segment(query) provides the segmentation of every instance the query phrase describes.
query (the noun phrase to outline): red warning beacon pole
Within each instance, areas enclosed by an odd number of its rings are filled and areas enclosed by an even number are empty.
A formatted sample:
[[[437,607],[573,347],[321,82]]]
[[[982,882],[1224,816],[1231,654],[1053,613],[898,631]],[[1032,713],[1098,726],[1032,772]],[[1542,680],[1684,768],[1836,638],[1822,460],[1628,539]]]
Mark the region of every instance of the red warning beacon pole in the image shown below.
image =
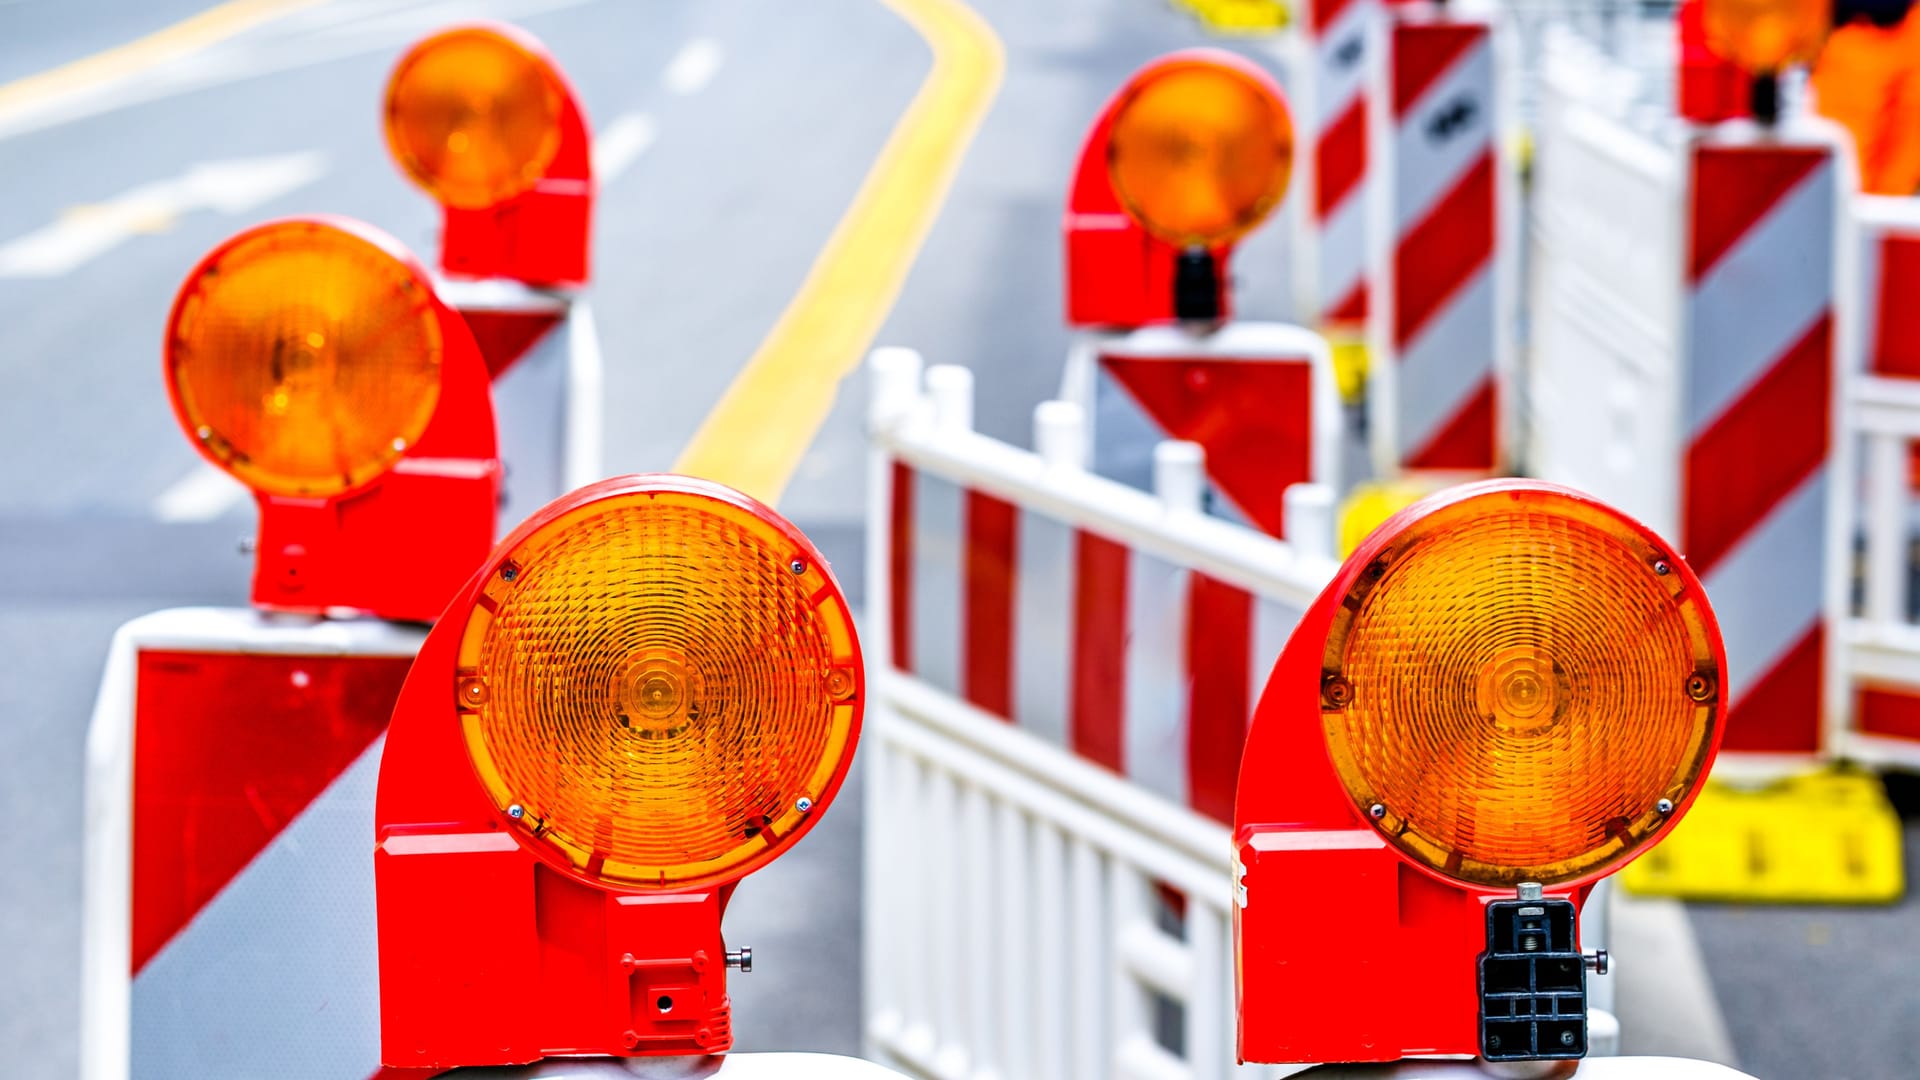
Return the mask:
[[[524,1063],[555,1055],[711,1055],[732,1044],[727,969],[750,970],[751,951],[726,948],[720,918],[735,884],[792,846],[817,820],[842,785],[860,729],[864,674],[850,610],[825,561],[803,535],[767,507],[717,484],[670,475],[609,479],[567,495],[531,517],[501,544],[436,625],[409,676],[390,726],[376,810],[382,1061],[391,1068],[437,1068]]]
[[[1283,536],[1282,494],[1290,484],[1312,481],[1335,485],[1340,415],[1329,347],[1321,337],[1297,326],[1226,319],[1225,261],[1237,242],[1274,212],[1285,197],[1293,162],[1293,128],[1287,104],[1273,80],[1244,60],[1215,50],[1189,50],[1157,60],[1136,73],[1108,105],[1089,135],[1071,197],[1074,206],[1107,207],[1110,228],[1090,229],[1087,216],[1068,215],[1070,322],[1133,330],[1104,336],[1070,354],[1063,396],[1088,411],[1095,472],[1143,488],[1150,485],[1152,447],[1167,437],[1201,444],[1217,510]]]
[[[1170,54],[1139,70],[1107,105],[1089,132],[1078,160],[1065,214],[1067,321],[1077,328],[1126,329],[1176,319],[1219,321],[1230,307],[1227,262],[1237,241],[1277,207],[1285,192],[1293,147],[1292,125],[1278,87],[1267,73],[1242,57],[1217,49],[1195,49]]]
[[[1594,883],[1656,844],[1687,810],[1715,755],[1725,719],[1724,655],[1718,627],[1698,580],[1670,546],[1641,525],[1573,490],[1533,481],[1499,480],[1459,486],[1410,506],[1378,529],[1351,555],[1291,636],[1256,711],[1241,768],[1234,819],[1239,1060],[1266,1063],[1389,1061],[1412,1056],[1475,1055],[1490,1061],[1578,1058],[1587,1052],[1586,971],[1604,970],[1605,954],[1584,955],[1577,937],[1579,911]]]
[[[447,28],[417,43],[402,57],[390,77],[385,98],[385,128],[390,150],[403,171],[444,206],[442,267],[450,276],[507,278],[538,286],[577,286],[587,281],[594,186],[587,125],[573,89],[542,44],[530,35],[506,24],[484,23]]]
[[[260,513],[252,602],[264,608],[307,612],[358,611],[398,620],[431,621],[491,544],[501,471],[486,369],[464,322],[439,300],[422,267],[391,238],[365,225],[337,218],[295,218],[251,228],[217,247],[190,273],[173,306],[164,347],[166,381],[178,420],[205,457],[253,489]]]

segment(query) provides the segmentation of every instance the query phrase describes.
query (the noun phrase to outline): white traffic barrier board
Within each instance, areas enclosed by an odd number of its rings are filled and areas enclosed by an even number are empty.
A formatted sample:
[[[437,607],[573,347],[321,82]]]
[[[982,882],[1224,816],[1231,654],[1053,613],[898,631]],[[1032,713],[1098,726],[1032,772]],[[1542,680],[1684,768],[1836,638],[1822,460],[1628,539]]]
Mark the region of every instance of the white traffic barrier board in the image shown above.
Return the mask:
[[[1070,354],[1061,399],[1081,407],[1091,427],[1093,472],[1145,491],[1152,488],[1154,447],[1165,439],[1192,441],[1203,447],[1211,511],[1282,537],[1284,492],[1293,484],[1312,482],[1340,491],[1339,461],[1342,418],[1327,340],[1301,327],[1273,323],[1230,321],[1216,329],[1161,324],[1118,335],[1090,337]]]
[[[1494,473],[1504,465],[1502,381],[1511,367],[1512,290],[1515,286],[1511,177],[1500,144],[1495,25],[1407,4],[1390,6],[1369,89],[1373,224],[1369,289],[1369,428],[1376,468],[1386,476],[1412,469]]]
[[[1367,316],[1367,259],[1376,249],[1369,239],[1368,178],[1369,137],[1366,92],[1370,68],[1368,49],[1379,48],[1378,25],[1383,13],[1380,0],[1309,0],[1302,7],[1299,31],[1291,37],[1290,64],[1302,152],[1298,163],[1294,210],[1298,223],[1294,262],[1296,317],[1308,325],[1360,336]]]
[[[1818,124],[1765,134],[1740,125],[1693,135],[1681,128],[1642,131],[1601,100],[1605,71],[1579,62],[1557,72],[1550,59],[1536,172],[1538,235],[1531,394],[1532,472],[1591,491],[1674,539],[1701,578],[1718,613],[1727,646],[1731,700],[1721,763],[1736,768],[1803,762],[1826,746],[1824,723],[1846,709],[1827,613],[1846,607],[1841,570],[1851,514],[1830,479],[1846,473],[1845,441],[1832,439],[1839,329],[1850,324],[1852,293],[1836,289],[1837,253],[1848,245],[1840,225],[1848,183],[1836,144]]]
[[[469,280],[445,279],[435,282],[440,296],[468,322],[493,380],[493,401],[501,459],[505,465],[500,518],[502,535],[534,511],[563,494],[603,477],[603,364],[592,310],[586,299],[567,293],[538,290],[504,279]]]
[[[372,619],[324,620],[229,609],[175,609],[141,617],[123,626],[113,640],[87,740],[81,1080],[256,1080],[260,1077],[366,1080],[380,1069],[372,846],[374,793],[381,743],[393,705],[423,633]]]

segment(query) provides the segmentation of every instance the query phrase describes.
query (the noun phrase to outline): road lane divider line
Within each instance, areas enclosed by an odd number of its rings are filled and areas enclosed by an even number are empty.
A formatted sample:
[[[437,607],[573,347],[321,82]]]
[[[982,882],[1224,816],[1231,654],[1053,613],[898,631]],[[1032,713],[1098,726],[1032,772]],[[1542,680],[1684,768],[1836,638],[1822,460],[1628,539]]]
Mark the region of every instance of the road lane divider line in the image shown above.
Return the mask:
[[[153,519],[165,524],[185,524],[211,522],[223,516],[246,498],[250,490],[239,481],[211,464],[201,463],[155,498],[151,506]]]
[[[140,185],[101,203],[70,208],[58,220],[0,246],[0,278],[57,278],[108,252],[135,235],[165,231],[181,215],[198,210],[212,210],[232,216],[247,213],[317,180],[328,168],[325,155],[315,150],[289,154],[195,164],[179,177]]]
[[[595,184],[604,185],[616,179],[635,163],[653,143],[657,136],[657,126],[649,114],[631,113],[618,117],[594,137],[591,154]]]
[[[69,100],[190,55],[250,29],[299,10],[319,6],[329,0],[229,0],[143,37],[0,86],[0,127],[9,126],[26,115],[65,104]]]
[[[999,90],[1005,51],[989,25],[961,0],[881,0],[925,39],[933,52],[933,65],[790,304],[681,454],[674,470],[719,481],[775,504],[830,411],[841,380],[857,368],[892,307],[950,189],[966,151]]]
[[[712,38],[696,38],[683,45],[663,71],[662,83],[669,92],[682,96],[690,96],[705,88],[717,72],[722,63],[724,54],[719,43]]]

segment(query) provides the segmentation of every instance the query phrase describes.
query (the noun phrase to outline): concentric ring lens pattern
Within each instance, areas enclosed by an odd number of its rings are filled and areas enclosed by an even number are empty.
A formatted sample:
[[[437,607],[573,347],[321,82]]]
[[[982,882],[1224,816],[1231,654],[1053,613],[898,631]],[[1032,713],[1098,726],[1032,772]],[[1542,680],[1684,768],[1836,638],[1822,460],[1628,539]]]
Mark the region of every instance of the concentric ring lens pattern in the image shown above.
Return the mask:
[[[833,623],[820,609],[821,572],[778,543],[780,536],[700,498],[641,498],[588,511],[536,535],[513,554],[473,617],[484,624],[471,668],[462,668],[455,691],[464,709],[469,749],[496,802],[525,830],[593,878],[662,887],[707,880],[752,859],[800,823],[848,747],[851,710],[844,702],[852,674],[837,663]]]
[[[1626,524],[1589,504],[1534,492],[1522,499],[1504,491],[1459,503],[1415,524],[1362,572],[1330,642],[1322,692],[1323,722],[1336,769],[1356,802],[1404,852],[1454,878],[1489,884],[1569,881],[1624,858],[1662,826],[1704,768],[1718,711],[1713,653],[1696,604],[1660,552]]]
[[[1291,164],[1293,134],[1285,106],[1271,91],[1243,73],[1211,64],[1193,63],[1151,76],[1120,106],[1111,130],[1108,165],[1116,192],[1131,214],[1147,229],[1172,244],[1209,246],[1232,241],[1258,225],[1279,203],[1286,190]]]
[[[184,290],[169,337],[168,362],[173,391],[190,434],[227,469],[255,489],[288,496],[327,497],[359,486],[385,472],[426,430],[439,400],[443,341],[428,289],[404,262],[361,237],[319,222],[297,222],[261,228],[234,241]]]
[[[544,175],[558,153],[562,92],[546,62],[510,39],[486,29],[464,27],[421,43],[400,62],[391,80],[387,100],[387,132],[392,153],[414,180],[447,205],[471,210],[492,206],[527,191]]]

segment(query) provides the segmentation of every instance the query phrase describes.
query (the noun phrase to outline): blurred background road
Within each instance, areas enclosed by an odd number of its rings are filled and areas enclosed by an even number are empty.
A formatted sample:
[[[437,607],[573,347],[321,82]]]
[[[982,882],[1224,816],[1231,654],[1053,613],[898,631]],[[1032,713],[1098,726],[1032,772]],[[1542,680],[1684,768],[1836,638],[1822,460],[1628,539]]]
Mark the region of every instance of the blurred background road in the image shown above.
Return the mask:
[[[190,0],[0,0],[0,530],[0,816],[14,826],[0,835],[0,1075],[21,1080],[64,1080],[75,1073],[83,735],[107,641],[119,622],[165,605],[244,602],[249,567],[235,543],[251,532],[250,505],[209,484],[171,416],[159,378],[159,337],[179,280],[206,249],[247,223],[296,211],[350,214],[387,229],[431,261],[439,210],[391,166],[379,128],[379,96],[390,64],[410,40],[458,18],[510,19],[543,38],[575,83],[602,139],[593,292],[607,367],[607,466],[617,472],[668,469],[793,296],[931,66],[928,43],[883,0],[468,0],[319,0],[210,6]],[[1158,0],[981,0],[973,5],[1005,45],[1005,80],[877,343],[907,344],[977,371],[980,429],[1025,446],[1032,407],[1055,390],[1068,338],[1060,320],[1058,217],[1082,129],[1129,72],[1157,53],[1202,40],[1197,27]],[[1645,997],[1626,1004],[1629,1048],[1730,1056],[1762,1079],[1912,1077],[1920,1009],[1920,908],[1874,911],[1645,907],[1618,951]],[[742,1047],[858,1051],[858,808],[852,796],[794,854],[741,889],[729,918],[730,939],[756,948],[758,971],[734,982]],[[860,585],[864,388],[849,379],[781,504],[817,540],[856,595]],[[1284,259],[1272,228],[1238,256],[1243,311],[1255,317],[1286,314]]]

